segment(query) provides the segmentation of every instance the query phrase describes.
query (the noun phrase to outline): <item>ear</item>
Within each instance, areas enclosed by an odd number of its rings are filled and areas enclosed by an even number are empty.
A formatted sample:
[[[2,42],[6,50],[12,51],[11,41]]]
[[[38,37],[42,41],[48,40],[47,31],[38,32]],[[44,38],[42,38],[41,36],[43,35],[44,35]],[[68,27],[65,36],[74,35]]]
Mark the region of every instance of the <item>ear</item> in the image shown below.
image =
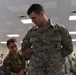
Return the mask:
[[[41,10],[40,15],[43,16],[44,14],[43,10],[42,12]]]

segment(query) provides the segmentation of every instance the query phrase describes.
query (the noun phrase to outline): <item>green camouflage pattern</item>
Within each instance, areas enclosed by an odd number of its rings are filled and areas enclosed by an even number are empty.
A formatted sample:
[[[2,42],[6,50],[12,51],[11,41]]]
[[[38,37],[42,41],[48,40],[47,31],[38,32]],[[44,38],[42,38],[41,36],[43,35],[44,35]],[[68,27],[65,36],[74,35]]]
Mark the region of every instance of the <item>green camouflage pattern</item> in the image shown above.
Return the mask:
[[[27,57],[28,60],[30,58],[29,68],[28,72],[29,70],[29,75],[44,75],[42,74],[32,74],[35,73],[35,70],[32,69],[39,69],[40,71],[41,67],[43,69],[50,68],[48,69],[54,73],[61,71],[61,67],[65,60],[64,59],[65,57],[72,53],[73,50],[72,39],[68,31],[65,27],[65,26],[62,25],[54,22],[52,21],[50,21],[50,24],[44,27],[40,27],[34,26],[30,29],[29,29],[27,33],[23,39],[22,45],[22,49],[21,49],[23,53],[24,56]],[[33,48],[32,54],[30,55],[26,53],[25,52],[26,48],[28,48],[31,47]],[[51,73],[49,74],[47,73],[46,75],[51,75]],[[31,59],[30,57],[31,55]],[[54,75],[53,73],[52,75]],[[60,73],[59,75],[61,75]]]
[[[7,75],[19,75],[20,70],[25,69],[25,60],[22,56],[21,53],[16,54],[18,55],[14,55],[10,53],[5,57],[5,58],[3,62],[4,70],[4,74]]]

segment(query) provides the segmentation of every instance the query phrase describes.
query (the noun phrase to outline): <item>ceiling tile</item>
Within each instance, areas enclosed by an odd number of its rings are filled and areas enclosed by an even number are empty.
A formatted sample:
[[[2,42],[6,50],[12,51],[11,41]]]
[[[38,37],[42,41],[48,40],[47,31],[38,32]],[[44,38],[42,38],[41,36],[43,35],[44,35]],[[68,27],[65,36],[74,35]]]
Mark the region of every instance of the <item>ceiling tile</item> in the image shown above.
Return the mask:
[[[17,6],[8,6],[7,9],[12,12],[20,12],[21,11],[19,7]]]
[[[0,30],[0,34],[1,33],[11,32],[9,30]]]
[[[47,8],[57,8],[57,2],[55,1],[50,1],[52,2],[47,2],[43,3],[46,9]]]
[[[6,24],[10,25],[14,25],[15,24],[11,21],[5,21]]]
[[[30,5],[19,5],[20,9],[23,11],[27,11]]]
[[[76,0],[72,0],[71,5],[72,6],[76,6]]]

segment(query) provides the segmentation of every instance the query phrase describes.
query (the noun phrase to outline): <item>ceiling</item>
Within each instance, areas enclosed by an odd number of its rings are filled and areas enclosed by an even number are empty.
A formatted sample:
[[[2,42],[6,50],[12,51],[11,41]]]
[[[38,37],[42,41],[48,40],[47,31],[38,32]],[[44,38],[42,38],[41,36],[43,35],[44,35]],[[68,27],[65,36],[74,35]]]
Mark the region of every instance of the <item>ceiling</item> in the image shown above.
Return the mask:
[[[20,16],[26,16],[27,18],[27,10],[32,3],[37,3],[41,4],[44,8],[46,16],[51,19],[52,19],[57,22],[62,24],[65,25],[66,28],[70,31],[75,31],[76,29],[76,21],[69,21],[69,16],[71,12],[76,10],[76,0],[0,0],[0,43],[1,41],[5,41],[10,38],[7,37],[7,34],[18,34],[21,36],[16,38],[19,44],[20,44],[20,42],[23,38],[29,28],[35,24],[22,24],[22,22],[20,20]],[[76,35],[71,35],[73,39],[76,39]]]

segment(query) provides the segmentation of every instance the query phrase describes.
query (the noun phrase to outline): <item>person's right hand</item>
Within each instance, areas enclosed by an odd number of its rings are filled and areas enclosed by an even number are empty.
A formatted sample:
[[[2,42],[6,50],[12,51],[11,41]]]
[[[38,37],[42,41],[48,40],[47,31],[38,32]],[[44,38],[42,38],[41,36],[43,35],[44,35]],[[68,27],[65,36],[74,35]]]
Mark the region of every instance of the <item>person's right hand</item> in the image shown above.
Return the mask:
[[[28,54],[31,54],[32,52],[32,48],[28,48],[24,51]]]

